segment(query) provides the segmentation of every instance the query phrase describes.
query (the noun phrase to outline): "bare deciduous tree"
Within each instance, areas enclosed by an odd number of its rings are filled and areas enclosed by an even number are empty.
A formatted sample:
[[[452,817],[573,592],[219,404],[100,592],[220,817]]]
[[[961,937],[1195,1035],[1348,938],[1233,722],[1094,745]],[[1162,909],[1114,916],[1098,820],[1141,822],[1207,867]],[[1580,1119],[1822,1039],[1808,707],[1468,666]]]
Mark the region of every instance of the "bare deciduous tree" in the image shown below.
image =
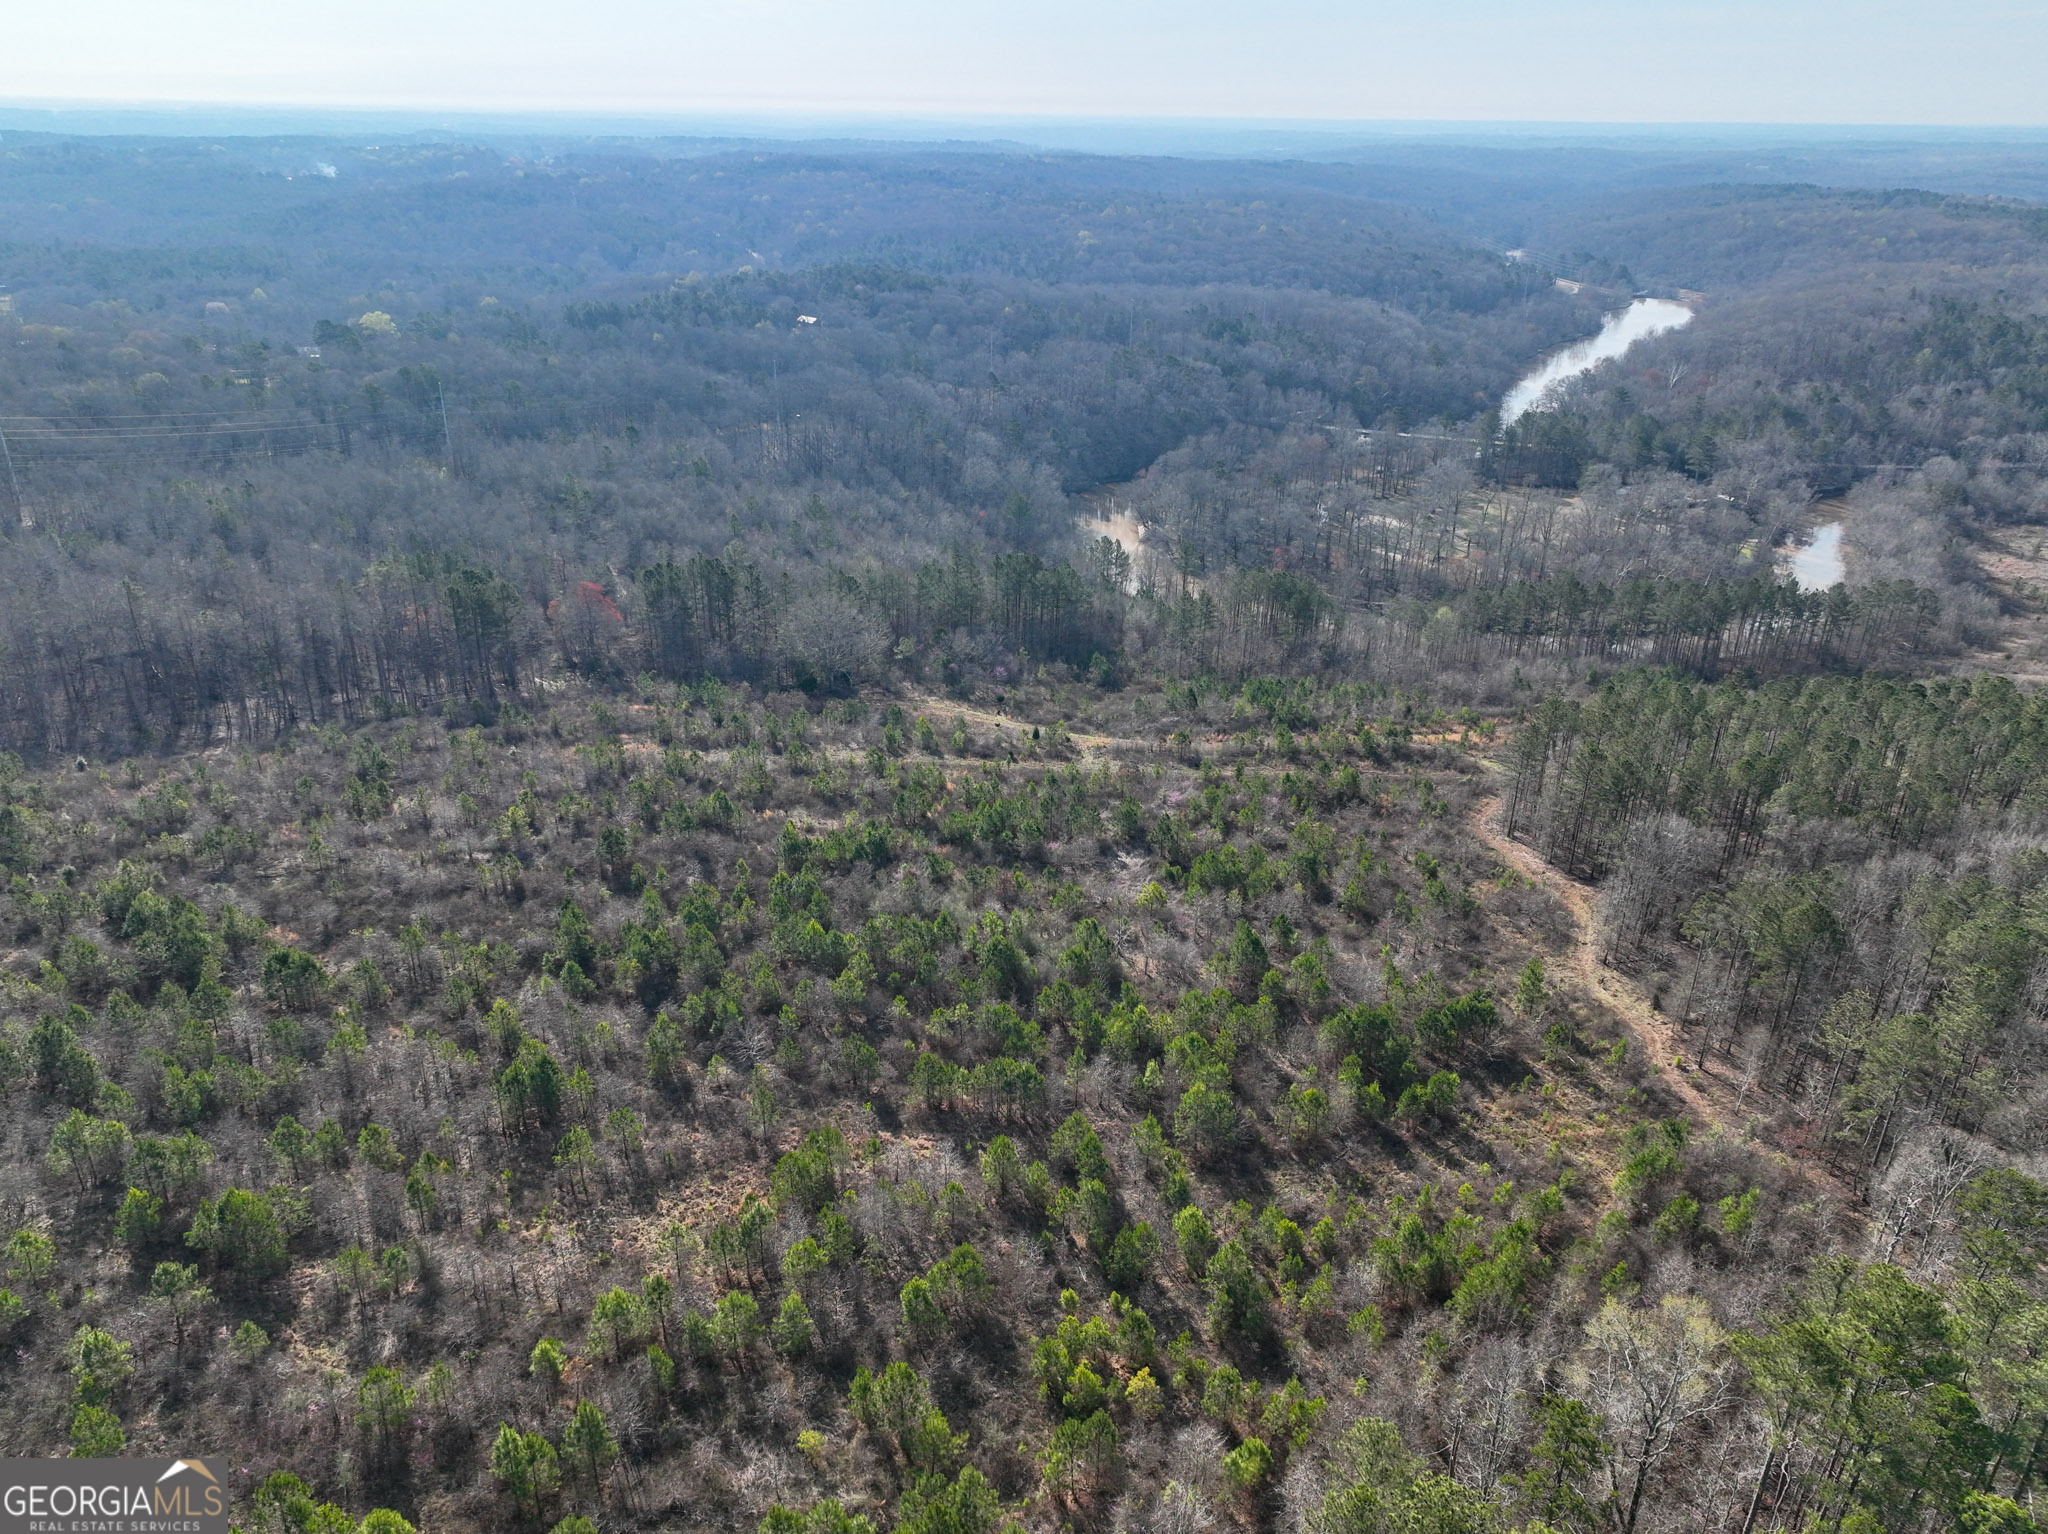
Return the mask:
[[[1606,1435],[1607,1474],[1618,1534],[1634,1534],[1654,1472],[1686,1430],[1722,1410],[1728,1399],[1728,1360],[1723,1334],[1702,1298],[1667,1294],[1656,1307],[1637,1310],[1611,1298],[1587,1326],[1587,1341],[1567,1373],[1575,1389],[1600,1416]]]

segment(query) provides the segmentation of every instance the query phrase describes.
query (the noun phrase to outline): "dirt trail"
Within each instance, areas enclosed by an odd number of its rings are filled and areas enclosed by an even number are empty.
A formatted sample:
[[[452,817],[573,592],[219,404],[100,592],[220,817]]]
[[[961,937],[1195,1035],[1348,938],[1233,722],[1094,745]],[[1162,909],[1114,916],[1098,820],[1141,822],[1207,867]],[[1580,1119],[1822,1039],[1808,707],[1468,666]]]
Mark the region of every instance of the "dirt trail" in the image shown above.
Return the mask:
[[[913,696],[907,700],[912,717],[923,713],[937,730],[957,718],[980,729],[1008,732],[1021,742],[1027,740],[1034,724],[995,711],[937,696]],[[1152,743],[1073,730],[1070,725],[1068,737],[1084,759],[1099,757],[1105,750],[1115,747],[1146,746]]]
[[[1672,1063],[1684,1054],[1669,1020],[1658,1013],[1637,983],[1602,962],[1598,950],[1596,898],[1591,888],[1551,866],[1532,849],[1508,838],[1501,822],[1502,800],[1496,796],[1481,802],[1473,821],[1475,834],[1509,866],[1554,894],[1572,915],[1575,936],[1568,952],[1553,957],[1563,972],[1620,1017],[1661,1084],[1680,1097],[1700,1120],[1730,1132],[1739,1131],[1743,1115],[1736,1094],[1721,1080]]]

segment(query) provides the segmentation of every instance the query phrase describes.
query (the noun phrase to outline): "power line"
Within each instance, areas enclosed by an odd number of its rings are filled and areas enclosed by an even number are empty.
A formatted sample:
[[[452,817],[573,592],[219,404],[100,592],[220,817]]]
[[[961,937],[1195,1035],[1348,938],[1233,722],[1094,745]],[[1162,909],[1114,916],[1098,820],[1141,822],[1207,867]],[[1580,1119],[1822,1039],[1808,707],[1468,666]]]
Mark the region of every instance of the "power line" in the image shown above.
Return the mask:
[[[344,431],[382,441],[414,429],[388,418],[365,420],[346,411],[324,419],[234,411],[135,413],[95,417],[82,421],[50,416],[0,416],[0,459],[4,459],[17,512],[22,505],[15,449],[43,448],[19,453],[21,464],[74,462],[94,456],[89,449],[99,444],[198,442],[215,438],[262,438],[267,447],[275,436]],[[1352,430],[1361,440],[1473,443],[1474,437],[1449,433],[1388,430],[1321,423],[1312,430]],[[443,389],[437,388],[435,406],[442,430],[444,457],[452,466],[452,416],[477,417],[475,409],[450,408]],[[1925,467],[1925,463],[1871,463],[1835,461],[1822,466],[1865,472],[1890,471],[1909,472]],[[1979,465],[1984,468],[2035,471],[2048,470],[2048,465],[1992,460]],[[120,456],[131,460],[172,456],[126,448]],[[147,423],[106,428],[96,425],[101,421]],[[711,428],[712,435],[725,435],[724,428]]]
[[[136,430],[117,432],[69,432],[15,433],[13,440],[19,443],[82,443],[163,440],[228,436],[246,437],[284,432],[301,432],[333,429],[334,423],[307,422],[217,426],[200,429]]]
[[[21,495],[13,458],[4,429],[0,429],[0,458],[4,458],[17,519],[21,518],[25,510]]]
[[[187,411],[124,413],[99,413],[88,416],[34,415],[0,415],[0,422],[42,422],[60,424],[89,424],[96,421],[118,421],[129,420],[162,421],[181,419],[209,419],[260,414],[258,410],[250,408],[214,411]]]
[[[82,421],[50,416],[0,416],[0,424],[12,423],[11,438],[15,443],[32,442],[94,443],[133,440],[331,430],[347,428],[359,431],[403,426],[384,414],[366,418],[344,411],[331,416],[259,415],[244,412],[184,413],[98,417]],[[472,417],[478,412],[450,405],[439,390],[432,409],[443,429],[444,443],[452,447],[450,424],[455,416]],[[101,427],[97,421],[125,421],[145,424]],[[34,423],[25,431],[20,423]]]
[[[1358,427],[1346,428],[1333,426],[1315,428],[1321,430],[1353,430],[1361,438],[1384,437],[1411,440],[1455,442],[1474,442],[1476,438],[1449,434],[1410,432],[1395,432],[1372,428]],[[1927,467],[1927,461],[1915,463],[1867,463],[1820,459],[1815,461],[1817,467],[1848,469],[1866,471],[1893,470],[1910,472]],[[2039,464],[1998,459],[1984,459],[1975,466],[1981,469],[2048,471],[2048,463]]]
[[[309,440],[305,433],[340,429],[338,425],[316,423],[302,427],[274,426],[267,428],[174,433],[142,433],[117,437],[99,434],[89,437],[59,435],[38,438],[36,451],[14,453],[20,466],[56,466],[103,462],[189,461],[208,450],[204,444],[210,439],[223,439],[213,451],[239,454],[251,448],[274,446],[288,453],[321,446],[317,437]],[[385,442],[418,435],[416,428],[395,421],[366,425],[358,423],[349,434],[354,440]],[[10,439],[17,450],[22,444],[18,435]]]

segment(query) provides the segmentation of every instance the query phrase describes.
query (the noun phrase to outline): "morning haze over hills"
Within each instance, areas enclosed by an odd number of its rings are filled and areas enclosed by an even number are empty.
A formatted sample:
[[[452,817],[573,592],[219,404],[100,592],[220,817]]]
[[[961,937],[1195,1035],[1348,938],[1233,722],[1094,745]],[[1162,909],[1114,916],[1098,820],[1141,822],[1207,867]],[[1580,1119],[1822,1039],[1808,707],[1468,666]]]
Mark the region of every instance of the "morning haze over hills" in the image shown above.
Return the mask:
[[[1677,125],[1286,117],[1282,91],[1191,74],[1182,114],[841,100],[792,51],[793,104],[675,98],[557,111],[421,95],[70,88],[39,42],[0,74],[0,1447],[8,1456],[205,1456],[251,1534],[769,1533],[2026,1534],[2048,1457],[2048,127],[1782,125],[1708,121],[1706,85],[1675,80]],[[1861,37],[1823,103],[1905,90]],[[1932,115],[1967,124],[1946,39],[1927,43]],[[1787,69],[1788,23],[1767,24],[1758,78]],[[2015,100],[1989,61],[1984,112]]]

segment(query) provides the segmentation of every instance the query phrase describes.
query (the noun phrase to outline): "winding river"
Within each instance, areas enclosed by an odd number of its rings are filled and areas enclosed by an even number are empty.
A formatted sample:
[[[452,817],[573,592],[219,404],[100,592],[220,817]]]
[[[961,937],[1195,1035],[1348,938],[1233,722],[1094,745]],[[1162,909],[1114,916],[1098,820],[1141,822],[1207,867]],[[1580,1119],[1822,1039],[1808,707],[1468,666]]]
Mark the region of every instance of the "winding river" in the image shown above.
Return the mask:
[[[1845,570],[1842,548],[1842,523],[1837,521],[1818,526],[1809,542],[1791,549],[1785,556],[1784,562],[1797,585],[1804,591],[1826,590],[1843,581]]]
[[[1680,328],[1691,321],[1694,312],[1685,303],[1645,297],[1607,316],[1599,333],[1550,355],[1508,393],[1500,407],[1503,427],[1531,409],[1543,408],[1548,392],[1566,380],[1623,355],[1636,341]],[[1119,511],[1111,498],[1105,511],[1093,508],[1076,517],[1076,524],[1087,537],[1112,537],[1132,559],[1129,588],[1135,590],[1139,581],[1138,568],[1145,530],[1128,509]],[[1825,551],[1801,550],[1823,560],[1833,557],[1838,571],[1839,557],[1831,544]],[[1823,573],[1825,566],[1815,566],[1815,574]]]
[[[1665,299],[1636,299],[1625,308],[1608,315],[1599,333],[1550,355],[1504,397],[1501,408],[1501,425],[1506,426],[1531,409],[1542,408],[1550,391],[1565,380],[1587,372],[1603,362],[1619,358],[1638,341],[1682,327],[1693,319],[1693,311],[1685,304]]]

